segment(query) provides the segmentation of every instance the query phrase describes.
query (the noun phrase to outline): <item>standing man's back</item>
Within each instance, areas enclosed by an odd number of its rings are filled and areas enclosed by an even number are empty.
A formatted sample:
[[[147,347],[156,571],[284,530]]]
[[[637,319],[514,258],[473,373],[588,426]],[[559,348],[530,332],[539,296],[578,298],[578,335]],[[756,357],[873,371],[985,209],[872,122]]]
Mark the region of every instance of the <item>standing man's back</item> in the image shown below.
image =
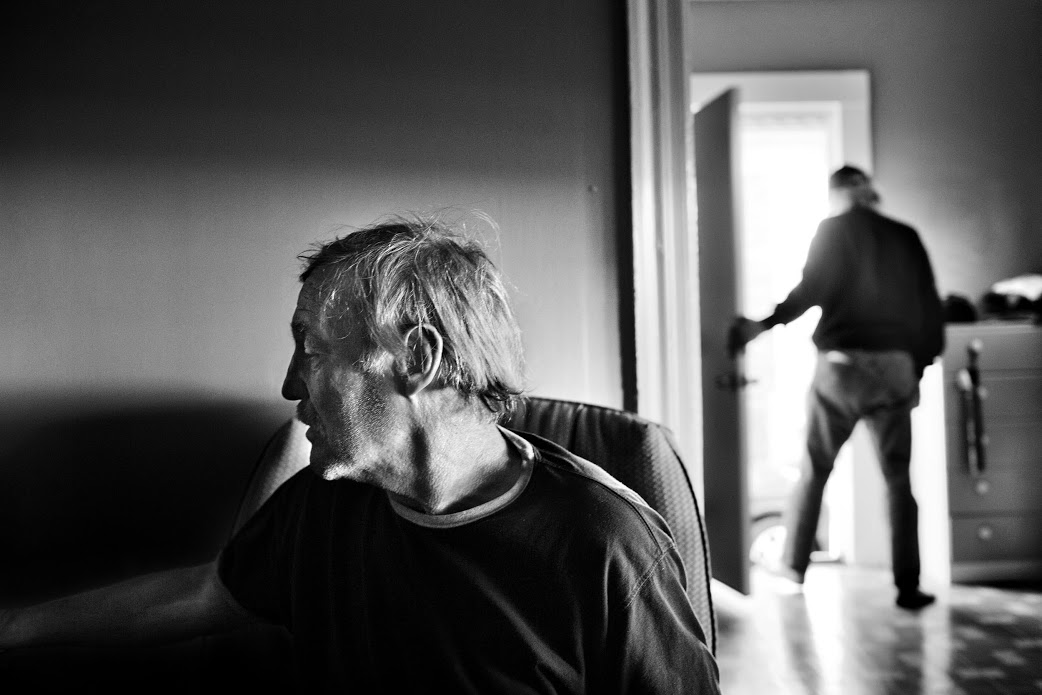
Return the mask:
[[[772,319],[776,323],[785,323],[815,304],[821,305],[822,315],[812,338],[819,349],[904,350],[913,355],[919,372],[940,352],[942,333],[940,304],[934,285],[934,278],[927,254],[915,230],[866,206],[857,206],[822,221],[809,254],[803,282],[777,309]]]
[[[864,421],[872,438],[887,486],[893,570],[898,607],[919,610],[935,599],[919,589],[918,509],[911,488],[909,471],[912,433],[910,412],[919,403],[919,382],[924,370],[943,349],[943,313],[929,259],[915,229],[877,213],[879,197],[865,172],[847,165],[833,173],[828,183],[834,215],[821,222],[809,249],[801,281],[769,317],[757,322],[741,316],[730,329],[728,344],[735,351],[774,325],[789,323],[816,305],[823,312],[812,338],[818,350],[817,364],[807,399],[807,434],[800,479],[794,487],[786,517],[786,541],[781,565],[770,569],[784,578],[802,584],[813,550],[824,489],[839,451],[859,421]]]

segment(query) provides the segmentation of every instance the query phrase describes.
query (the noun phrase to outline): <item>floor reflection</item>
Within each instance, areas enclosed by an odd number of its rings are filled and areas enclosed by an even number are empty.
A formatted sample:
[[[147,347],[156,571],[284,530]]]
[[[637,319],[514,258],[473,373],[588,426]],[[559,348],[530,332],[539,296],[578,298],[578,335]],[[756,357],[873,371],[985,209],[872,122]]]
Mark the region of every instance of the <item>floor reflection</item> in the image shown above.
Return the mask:
[[[783,587],[754,568],[751,595],[745,598],[714,582],[714,596],[718,613],[719,649],[722,689],[728,695],[761,695],[765,693],[791,693],[795,695],[1013,695],[1042,693],[1042,584],[989,587],[960,585],[938,592],[938,603],[914,614],[894,607],[889,572],[832,565],[813,565],[801,592]]]

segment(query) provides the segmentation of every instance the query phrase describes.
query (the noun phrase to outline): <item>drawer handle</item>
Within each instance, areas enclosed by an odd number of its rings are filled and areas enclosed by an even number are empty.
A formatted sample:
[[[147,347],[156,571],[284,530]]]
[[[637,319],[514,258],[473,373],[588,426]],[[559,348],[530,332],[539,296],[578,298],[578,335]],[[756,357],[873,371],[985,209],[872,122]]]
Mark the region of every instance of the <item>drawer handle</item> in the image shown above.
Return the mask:
[[[983,416],[983,401],[986,396],[986,391],[981,382],[978,360],[983,345],[978,338],[969,343],[967,348],[969,363],[967,367],[960,370],[957,375],[957,384],[962,397],[965,424],[964,439],[969,474],[975,477],[982,475],[986,467],[986,447],[988,439],[985,432]]]
[[[978,527],[977,534],[978,538],[982,541],[986,542],[991,540],[994,535],[994,531],[992,527],[988,525],[982,525]]]

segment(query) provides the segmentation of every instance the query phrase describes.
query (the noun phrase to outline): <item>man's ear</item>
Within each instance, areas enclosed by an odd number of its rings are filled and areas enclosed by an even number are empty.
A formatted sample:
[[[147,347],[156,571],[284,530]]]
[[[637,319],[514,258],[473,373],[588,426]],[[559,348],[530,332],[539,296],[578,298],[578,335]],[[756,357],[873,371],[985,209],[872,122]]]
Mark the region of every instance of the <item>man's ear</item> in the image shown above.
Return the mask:
[[[406,397],[413,397],[429,386],[436,378],[441,364],[443,352],[443,340],[439,331],[429,325],[417,325],[405,331],[404,340],[407,350],[407,364],[402,378]]]

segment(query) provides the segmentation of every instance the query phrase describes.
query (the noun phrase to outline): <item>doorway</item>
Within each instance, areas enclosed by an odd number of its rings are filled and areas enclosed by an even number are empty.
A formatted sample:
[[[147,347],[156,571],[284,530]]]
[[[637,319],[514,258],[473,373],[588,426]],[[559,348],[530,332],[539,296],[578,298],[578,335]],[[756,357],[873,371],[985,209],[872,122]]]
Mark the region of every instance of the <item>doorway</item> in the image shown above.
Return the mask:
[[[696,112],[725,90],[734,89],[738,97],[734,125],[738,223],[734,228],[739,313],[756,318],[767,316],[799,280],[807,249],[818,224],[827,214],[827,176],[846,161],[871,169],[867,73],[863,71],[694,74],[691,79],[692,108]],[[744,454],[746,503],[748,529],[749,558],[753,563],[778,556],[784,538],[780,520],[789,491],[797,478],[806,425],[804,398],[813,372],[815,352],[810,338],[820,313],[815,309],[787,326],[779,326],[748,346],[741,370],[749,381],[743,390],[739,411],[743,441],[735,444]],[[851,458],[851,445],[844,448],[827,492],[816,560],[846,555],[851,549],[856,511],[853,505],[853,467],[842,460]],[[705,466],[722,459],[706,454]]]
[[[737,121],[742,220],[738,233],[739,264],[742,268],[741,314],[752,317],[764,317],[799,282],[802,265],[818,222],[828,214],[827,176],[841,158],[839,105],[835,102],[763,102],[740,104]],[[752,379],[744,406],[750,509],[750,561],[764,564],[779,560],[784,539],[782,515],[789,492],[798,477],[806,426],[806,411],[799,406],[813,375],[815,352],[810,339],[821,312],[816,307],[788,325],[779,326],[748,346],[745,357],[746,374]],[[819,557],[829,551],[828,507],[825,503],[818,541]]]

